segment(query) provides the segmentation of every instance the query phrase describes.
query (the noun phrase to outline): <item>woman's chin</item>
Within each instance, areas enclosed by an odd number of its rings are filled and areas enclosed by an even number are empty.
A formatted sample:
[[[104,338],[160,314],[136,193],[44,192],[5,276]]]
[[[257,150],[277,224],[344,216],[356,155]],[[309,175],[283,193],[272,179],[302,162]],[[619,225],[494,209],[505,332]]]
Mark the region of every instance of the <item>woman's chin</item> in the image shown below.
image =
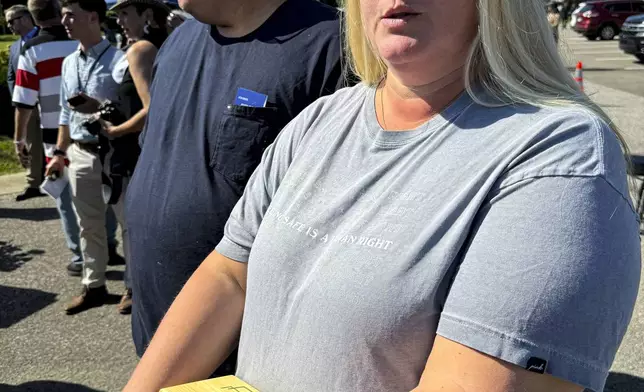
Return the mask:
[[[418,56],[417,40],[409,37],[394,37],[378,45],[378,51],[382,59],[388,64],[404,64],[408,63]]]

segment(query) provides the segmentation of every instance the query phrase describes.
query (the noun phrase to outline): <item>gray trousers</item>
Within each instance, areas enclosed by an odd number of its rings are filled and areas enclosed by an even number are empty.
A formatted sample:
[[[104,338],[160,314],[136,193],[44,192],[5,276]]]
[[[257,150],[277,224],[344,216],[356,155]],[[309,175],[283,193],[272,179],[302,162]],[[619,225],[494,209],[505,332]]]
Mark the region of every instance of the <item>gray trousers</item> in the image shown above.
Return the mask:
[[[38,113],[34,112],[30,117],[27,134],[27,143],[30,144],[30,164],[28,168],[27,178],[28,188],[38,188],[44,180],[44,158],[43,137]]]

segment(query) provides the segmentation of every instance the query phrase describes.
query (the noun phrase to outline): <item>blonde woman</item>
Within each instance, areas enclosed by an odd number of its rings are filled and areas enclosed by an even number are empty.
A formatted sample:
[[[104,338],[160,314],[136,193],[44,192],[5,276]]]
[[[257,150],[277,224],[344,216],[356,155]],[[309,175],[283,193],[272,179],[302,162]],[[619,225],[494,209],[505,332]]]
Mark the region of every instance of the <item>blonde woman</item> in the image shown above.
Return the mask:
[[[266,152],[228,222],[223,240],[187,283],[166,316],[125,390],[141,392],[208,377],[240,338],[237,375],[263,392],[328,391],[562,392],[603,389],[610,366],[631,317],[641,275],[638,221],[628,196],[626,164],[618,134],[604,114],[579,91],[559,58],[540,0],[417,0],[404,4],[387,0],[348,0],[345,10],[348,46],[354,70],[363,83],[317,101],[293,121]]]

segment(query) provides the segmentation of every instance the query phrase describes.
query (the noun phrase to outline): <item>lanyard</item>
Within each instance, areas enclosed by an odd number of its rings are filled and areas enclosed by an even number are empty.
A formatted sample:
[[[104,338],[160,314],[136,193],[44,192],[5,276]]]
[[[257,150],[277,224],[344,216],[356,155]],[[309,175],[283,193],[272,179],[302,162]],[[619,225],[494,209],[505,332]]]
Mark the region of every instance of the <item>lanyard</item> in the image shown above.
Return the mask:
[[[38,27],[34,27],[31,31],[24,36],[21,41],[23,45],[30,39],[36,36],[39,31]]]
[[[79,62],[77,59],[76,69],[77,67],[77,75],[79,92],[86,92],[84,91],[88,84],[94,69],[103,55],[108,51],[111,45],[108,45],[100,54],[94,61],[90,67],[89,72],[88,70],[87,78],[84,85],[82,84],[80,74]]]

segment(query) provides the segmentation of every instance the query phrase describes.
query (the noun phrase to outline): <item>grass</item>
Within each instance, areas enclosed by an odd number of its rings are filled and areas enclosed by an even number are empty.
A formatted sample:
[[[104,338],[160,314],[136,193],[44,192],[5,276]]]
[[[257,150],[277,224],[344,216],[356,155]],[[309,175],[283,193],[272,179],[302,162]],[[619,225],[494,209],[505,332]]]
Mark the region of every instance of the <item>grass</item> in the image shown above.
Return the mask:
[[[0,51],[2,51],[9,48],[9,47],[17,38],[17,36],[11,35],[0,35]]]
[[[16,173],[24,170],[15,155],[13,143],[12,139],[4,136],[0,136],[0,175]],[[7,50],[12,43],[18,38],[12,35],[0,35],[0,52]],[[2,69],[6,72],[6,68]]]
[[[15,155],[13,143],[12,139],[0,135],[0,175],[16,173],[24,170]],[[12,35],[0,35],[0,52],[7,50],[12,43],[18,38]],[[6,68],[2,69],[6,71]]]
[[[0,136],[0,175],[18,173],[24,170],[15,155],[13,141],[9,138],[4,136]]]

